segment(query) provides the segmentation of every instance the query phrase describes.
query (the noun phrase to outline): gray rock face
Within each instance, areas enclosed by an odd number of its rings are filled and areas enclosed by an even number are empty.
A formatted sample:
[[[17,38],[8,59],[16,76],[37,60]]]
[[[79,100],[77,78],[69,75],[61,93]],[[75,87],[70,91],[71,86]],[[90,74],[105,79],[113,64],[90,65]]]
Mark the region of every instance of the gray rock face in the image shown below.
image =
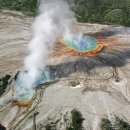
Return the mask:
[[[37,127],[37,130],[45,130],[45,126],[47,123],[52,121],[56,123],[57,130],[65,130],[70,125],[71,121],[71,114],[70,114],[73,109],[76,109],[82,113],[84,119],[83,125],[86,130],[100,130],[100,122],[102,118],[106,117],[113,122],[114,115],[116,115],[129,121],[130,121],[130,89],[129,85],[130,79],[130,63],[129,65],[130,57],[130,28],[95,24],[75,24],[72,30],[76,32],[81,31],[85,34],[93,35],[98,38],[100,35],[104,44],[109,43],[118,43],[113,46],[104,49],[94,57],[78,56],[73,55],[64,52],[64,48],[60,48],[57,44],[53,52],[48,60],[48,67],[53,78],[55,82],[54,82],[39,86],[31,107],[22,107],[14,106],[12,107],[8,105],[4,107],[1,107],[0,114],[0,123],[4,126],[10,128],[14,128],[14,130],[31,130]],[[21,14],[16,14],[18,13],[4,11],[0,13],[0,74],[3,75],[7,73],[15,74],[19,70],[22,65],[23,58],[26,54],[27,42],[29,41],[30,37],[29,27],[32,21],[32,18],[28,18]],[[10,98],[12,94],[11,90],[4,96]],[[34,116],[34,112],[38,112],[37,115]],[[11,85],[15,84],[14,80]]]

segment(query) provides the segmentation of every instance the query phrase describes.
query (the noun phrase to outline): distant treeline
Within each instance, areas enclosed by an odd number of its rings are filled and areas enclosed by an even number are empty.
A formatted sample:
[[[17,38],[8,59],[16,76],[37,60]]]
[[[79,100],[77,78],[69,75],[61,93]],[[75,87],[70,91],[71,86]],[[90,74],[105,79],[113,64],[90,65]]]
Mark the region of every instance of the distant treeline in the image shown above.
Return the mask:
[[[73,9],[76,13],[76,15],[79,21],[82,22],[98,23],[111,24],[118,24],[128,26],[130,26],[130,0],[69,0],[69,1],[71,4]]]
[[[21,11],[26,14],[29,15],[35,15],[36,13],[37,8],[36,10],[37,6],[37,0],[0,0],[0,9],[5,9],[14,10]]]
[[[121,25],[130,26],[130,0],[67,0],[70,2],[71,6],[75,13],[78,20],[78,21],[83,22],[95,23],[112,24],[117,24]],[[6,9],[17,10],[25,12],[32,12],[29,14],[36,14],[37,6],[37,1],[39,0],[0,0],[0,8],[2,9]]]

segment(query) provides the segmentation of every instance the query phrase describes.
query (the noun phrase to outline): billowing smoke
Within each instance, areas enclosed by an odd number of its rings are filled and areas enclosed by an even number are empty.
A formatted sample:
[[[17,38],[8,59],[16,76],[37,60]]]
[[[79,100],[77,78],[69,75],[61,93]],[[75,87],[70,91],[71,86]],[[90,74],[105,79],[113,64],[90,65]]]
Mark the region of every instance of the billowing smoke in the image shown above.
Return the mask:
[[[75,19],[74,16],[73,12],[71,11],[67,2],[63,0],[41,0],[40,3],[39,10],[39,14],[34,21],[32,25],[32,29],[33,35],[28,47],[29,49],[29,55],[25,58],[24,63],[24,71],[21,72],[17,80],[16,84],[14,88],[14,98],[21,101],[30,100],[35,92],[35,89],[37,85],[46,81],[49,80],[49,75],[46,69],[46,65],[48,57],[48,56],[52,51],[57,37],[65,37],[70,35],[70,26]]]

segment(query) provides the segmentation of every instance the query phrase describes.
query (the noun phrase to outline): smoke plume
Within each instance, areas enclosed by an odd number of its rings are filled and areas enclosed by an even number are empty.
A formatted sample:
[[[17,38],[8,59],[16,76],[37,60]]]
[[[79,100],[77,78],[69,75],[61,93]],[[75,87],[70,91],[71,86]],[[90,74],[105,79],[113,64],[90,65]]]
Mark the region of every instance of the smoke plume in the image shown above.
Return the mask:
[[[24,63],[24,71],[21,72],[17,80],[16,84],[14,88],[14,98],[18,100],[30,100],[35,92],[36,86],[41,83],[39,82],[44,82],[49,79],[49,75],[47,71],[46,70],[46,65],[48,57],[48,55],[52,52],[56,39],[56,38],[60,36],[65,37],[70,35],[70,26],[75,19],[74,16],[73,12],[71,11],[67,2],[63,0],[42,0],[40,1],[39,10],[39,14],[35,19],[32,25],[32,38],[28,45],[29,55],[25,58]]]

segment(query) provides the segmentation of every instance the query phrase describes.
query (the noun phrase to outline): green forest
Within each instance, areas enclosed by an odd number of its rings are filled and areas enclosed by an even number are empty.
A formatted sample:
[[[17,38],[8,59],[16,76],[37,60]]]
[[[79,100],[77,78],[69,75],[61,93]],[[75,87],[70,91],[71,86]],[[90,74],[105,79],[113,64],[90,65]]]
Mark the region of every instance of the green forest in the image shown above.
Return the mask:
[[[72,0],[74,1],[72,5],[73,10],[76,12],[76,15],[79,21],[82,22],[98,23],[109,24],[118,24],[128,26],[130,26],[130,0]],[[70,1],[71,3],[71,0]]]
[[[108,24],[115,24],[119,25],[130,26],[130,0],[68,0],[68,1],[70,4],[73,11],[74,11],[78,21],[81,22],[97,23]],[[22,11],[24,13],[30,15],[36,15],[37,5],[37,0],[0,0],[0,9],[6,9]]]

